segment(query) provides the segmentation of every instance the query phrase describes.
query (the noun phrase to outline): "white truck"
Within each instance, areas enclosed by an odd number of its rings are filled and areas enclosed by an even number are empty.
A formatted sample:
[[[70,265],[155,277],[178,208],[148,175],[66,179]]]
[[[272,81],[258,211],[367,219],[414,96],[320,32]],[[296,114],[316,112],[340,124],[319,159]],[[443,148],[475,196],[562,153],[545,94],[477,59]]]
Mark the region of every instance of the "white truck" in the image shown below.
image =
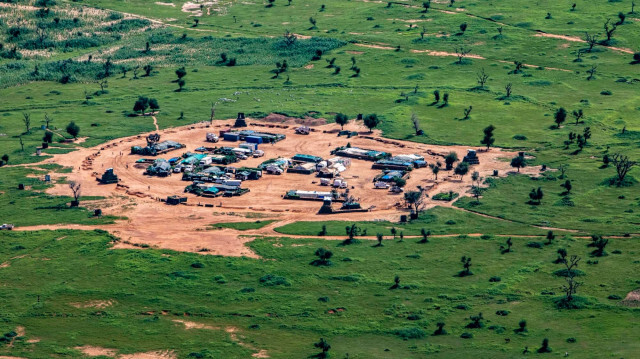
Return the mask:
[[[398,186],[394,186],[390,188],[390,192],[395,193],[400,193],[404,191],[403,188],[402,188]]]
[[[212,158],[208,156],[203,158],[202,158],[199,163],[201,166],[210,165],[212,162]]]
[[[276,165],[268,165],[266,168],[267,173],[272,174],[280,175],[284,173],[284,170],[280,167]]]
[[[14,226],[13,224],[3,224],[0,226],[0,230],[13,230]]]
[[[263,150],[258,150],[254,151],[252,155],[254,158],[263,157],[265,153],[264,152]]]
[[[209,142],[217,143],[219,141],[219,137],[216,134],[212,133],[207,133],[206,136],[206,141]]]
[[[326,178],[321,178],[320,181],[320,185],[325,186],[329,186],[330,184],[330,179]]]
[[[380,181],[379,181],[375,183],[374,186],[375,189],[387,189],[391,186],[388,183]]]
[[[347,181],[344,181],[346,180],[340,178],[336,178],[333,183],[333,187],[338,188],[347,188],[348,186]]]

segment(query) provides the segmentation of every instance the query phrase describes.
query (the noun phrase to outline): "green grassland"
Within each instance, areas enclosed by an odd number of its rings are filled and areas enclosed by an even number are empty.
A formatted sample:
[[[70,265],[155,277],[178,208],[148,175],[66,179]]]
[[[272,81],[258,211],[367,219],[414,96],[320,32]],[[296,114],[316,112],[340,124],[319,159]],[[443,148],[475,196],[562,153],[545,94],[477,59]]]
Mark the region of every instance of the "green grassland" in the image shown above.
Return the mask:
[[[211,225],[211,229],[216,229],[229,228],[242,231],[247,230],[255,229],[259,229],[272,223],[276,220],[257,220],[252,222],[228,222],[216,223]]]
[[[479,200],[463,197],[451,208],[435,207],[408,224],[384,222],[357,223],[371,235],[381,233],[389,240],[392,226],[408,235],[418,235],[423,228],[435,234],[461,234],[417,245],[415,238],[373,249],[368,242],[346,247],[320,240],[259,239],[249,245],[264,259],[226,258],[153,250],[108,250],[110,237],[100,232],[65,231],[0,234],[1,275],[0,335],[22,324],[28,332],[9,347],[0,344],[0,353],[36,359],[51,356],[82,357],[75,345],[115,347],[126,353],[172,348],[182,357],[250,357],[253,348],[266,349],[273,359],[315,355],[313,344],[322,336],[329,340],[334,356],[414,358],[518,357],[526,345],[534,351],[547,336],[555,356],[568,351],[572,357],[638,357],[640,348],[630,335],[637,328],[638,312],[607,298],[637,289],[637,236],[640,231],[639,168],[630,170],[628,187],[606,184],[615,174],[614,166],[603,167],[602,156],[621,153],[640,161],[640,80],[632,52],[640,51],[640,8],[631,15],[631,1],[581,1],[572,12],[573,1],[505,1],[459,0],[450,8],[444,1],[434,1],[425,13],[421,1],[394,2],[314,0],[285,2],[219,1],[195,23],[192,14],[175,7],[139,0],[108,0],[62,1],[0,0],[0,153],[9,155],[9,165],[36,163],[51,155],[155,129],[151,117],[132,116],[134,101],[141,95],[159,100],[158,126],[164,129],[208,120],[212,102],[218,119],[232,118],[239,111],[258,118],[271,113],[332,119],[335,113],[378,113],[385,137],[437,144],[480,145],[483,127],[495,125],[496,146],[521,150],[534,157],[529,163],[556,169],[567,164],[566,178],[552,170],[535,179],[520,175],[487,180],[489,187]],[[93,218],[87,209],[66,207],[71,198],[45,195],[44,173],[69,170],[41,165],[35,168],[0,167],[0,222],[27,225],[68,223],[107,224],[116,218]],[[560,246],[583,257],[580,295],[588,304],[584,310],[556,310],[553,303],[564,280],[551,274],[559,267],[552,263]],[[590,259],[585,239],[572,238],[558,229],[556,242],[541,249],[526,247],[531,238],[514,238],[514,252],[500,255],[501,235],[545,235],[540,226],[576,230],[576,234],[631,235],[623,239],[613,239],[606,257]],[[325,224],[329,236],[344,236],[346,221],[291,223],[277,229],[280,233],[316,236]],[[618,22],[618,13],[627,15],[609,42],[598,44],[589,53],[587,43],[539,36],[540,32],[584,38],[585,31],[605,41],[604,21]],[[249,345],[241,345],[223,330],[188,330],[170,320],[183,316],[216,327],[237,326]],[[42,141],[45,114],[52,118],[53,142],[40,158],[33,154]],[[319,246],[335,252],[330,268],[309,266]],[[60,143],[70,120],[80,125],[81,144]],[[571,131],[581,135],[587,126],[593,134],[583,149],[564,143]],[[116,304],[105,309],[75,308],[68,303],[112,299]],[[472,256],[474,277],[455,278],[463,255]],[[465,329],[469,316],[482,312],[487,321],[485,329]],[[554,128],[554,112],[561,106],[570,113],[561,128]],[[530,189],[541,187],[545,194],[540,205],[528,204]],[[449,94],[449,106],[433,105],[433,90]],[[258,280],[269,273],[284,278],[283,285],[266,285]],[[426,135],[415,137],[410,119],[415,112]],[[175,70],[185,66],[185,87],[178,92]],[[388,290],[396,274],[412,289]],[[445,321],[449,336],[430,336],[440,320]],[[527,335],[513,334],[520,318],[530,323]],[[478,88],[477,74],[483,70],[490,76],[484,88]],[[227,226],[239,230],[258,228],[255,221]],[[454,52],[462,47],[475,56],[458,61]],[[581,109],[586,116],[576,125],[570,112]],[[108,58],[111,63],[103,92],[100,85]],[[290,45],[283,36],[286,31],[301,35]],[[287,61],[287,70],[275,76],[276,63]],[[520,73],[513,73],[515,60],[529,65]],[[402,335],[425,332],[424,338],[402,340]],[[568,196],[559,185],[568,179],[573,187]],[[470,119],[463,120],[463,110],[473,105]],[[24,113],[31,115],[30,130],[23,124]],[[505,85],[512,84],[514,94],[505,98]],[[497,310],[510,310],[507,317],[494,315]],[[472,332],[473,339],[459,338],[463,332]],[[491,276],[501,276],[502,282],[490,283]],[[41,338],[40,343],[28,344],[28,338]],[[148,77],[142,67],[153,66]],[[480,232],[484,237],[463,236]]]
[[[180,357],[195,357],[189,353],[209,353],[204,358],[229,357],[250,357],[252,350],[237,344],[222,328],[236,326],[242,338],[254,348],[267,350],[272,358],[304,357],[317,353],[312,344],[323,336],[330,342],[332,357],[368,358],[373,357],[434,358],[465,358],[469,353],[497,358],[517,358],[525,346],[536,351],[543,338],[549,338],[554,357],[566,351],[573,357],[590,358],[606,356],[633,357],[640,349],[629,333],[636,327],[638,310],[621,305],[619,298],[637,287],[634,274],[638,269],[636,238],[612,240],[606,257],[589,258],[586,239],[562,238],[540,249],[525,246],[531,239],[515,238],[512,253],[500,254],[501,239],[441,238],[425,243],[385,241],[384,247],[373,247],[370,241],[342,247],[335,241],[276,239],[258,239],[250,245],[263,259],[228,258],[158,250],[109,250],[112,238],[104,233],[63,230],[7,234],[0,244],[0,261],[11,263],[4,269],[0,331],[9,332],[19,325],[25,326],[25,336],[15,340],[12,347],[0,346],[0,353],[28,357],[82,357],[73,347],[89,345],[120,349],[120,353],[174,349]],[[557,311],[554,302],[563,279],[552,274],[561,267],[552,263],[559,247],[599,263],[582,266],[580,296],[589,303],[585,309]],[[331,266],[310,266],[317,247],[325,247],[334,252]],[[455,275],[461,268],[459,257],[472,255],[474,275],[461,278]],[[484,329],[468,329],[469,317],[482,311],[484,318]],[[112,305],[105,308],[76,308],[71,304],[110,300]],[[221,329],[186,329],[174,319],[192,321]],[[448,335],[431,336],[438,321],[445,321]],[[513,331],[521,319],[527,320],[528,333],[518,334]],[[399,276],[404,289],[390,289],[395,275]],[[473,339],[459,338],[464,331],[473,334]],[[507,317],[494,314],[500,310],[508,311]],[[489,282],[495,276],[502,278],[500,282]],[[27,343],[37,337],[40,343]]]

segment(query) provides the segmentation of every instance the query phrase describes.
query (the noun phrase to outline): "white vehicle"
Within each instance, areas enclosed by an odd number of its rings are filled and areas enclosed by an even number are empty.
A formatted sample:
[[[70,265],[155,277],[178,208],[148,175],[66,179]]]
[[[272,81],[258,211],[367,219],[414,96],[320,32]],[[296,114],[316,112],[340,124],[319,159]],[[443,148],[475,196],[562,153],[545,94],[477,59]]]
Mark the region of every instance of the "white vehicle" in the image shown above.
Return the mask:
[[[0,226],[0,230],[12,230],[14,227],[14,225],[12,224],[3,224]]]
[[[193,172],[194,168],[195,167],[191,164],[189,164],[184,167],[184,172]]]
[[[253,152],[252,156],[255,158],[261,157],[265,154],[263,150],[257,150]]]
[[[179,165],[178,165],[174,167],[173,170],[174,173],[178,173],[182,172],[183,166]]]
[[[320,181],[320,185],[325,186],[329,186],[330,184],[330,179],[326,178],[321,178]]]
[[[244,160],[248,159],[248,157],[246,155],[242,154],[238,154],[237,156],[239,159]]]
[[[396,193],[400,193],[404,191],[401,187],[395,186],[394,186],[390,188],[390,192]]]
[[[347,182],[343,180],[340,185],[339,187],[343,189],[348,188],[348,184]]]
[[[207,156],[207,157],[202,158],[199,163],[202,166],[208,165],[212,163],[212,157]]]
[[[209,142],[217,143],[219,141],[219,137],[216,134],[212,133],[207,133],[206,136],[206,141]]]
[[[336,187],[337,188],[342,186],[343,180],[339,178],[335,178],[333,183],[333,187]]]
[[[278,166],[274,165],[268,165],[266,169],[267,173],[273,174],[280,175],[284,173],[284,170]]]
[[[379,181],[375,183],[374,186],[375,189],[387,189],[391,186],[388,183],[380,181]]]

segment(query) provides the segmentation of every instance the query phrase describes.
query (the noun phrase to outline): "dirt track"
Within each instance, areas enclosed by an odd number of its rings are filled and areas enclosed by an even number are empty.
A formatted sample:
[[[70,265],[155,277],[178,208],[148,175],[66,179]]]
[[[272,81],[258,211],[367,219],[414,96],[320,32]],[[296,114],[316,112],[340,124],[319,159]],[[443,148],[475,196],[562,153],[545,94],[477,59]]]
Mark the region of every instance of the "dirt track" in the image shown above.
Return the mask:
[[[274,228],[297,221],[354,220],[371,220],[382,219],[396,221],[407,211],[402,207],[403,195],[373,188],[373,178],[381,171],[371,169],[372,162],[354,159],[343,177],[348,181],[351,194],[358,199],[364,208],[374,207],[370,212],[333,215],[316,215],[322,202],[285,200],[281,198],[287,190],[326,190],[315,176],[289,173],[279,176],[266,174],[259,181],[244,181],[243,186],[252,190],[243,196],[228,198],[204,198],[189,194],[187,205],[169,206],[158,200],[174,194],[182,195],[184,189],[189,183],[181,180],[181,174],[163,178],[142,175],[146,166],[135,166],[135,161],[142,156],[129,155],[131,145],[145,145],[145,134],[116,140],[96,147],[55,156],[44,163],[56,163],[73,168],[73,174],[65,174],[69,179],[82,182],[82,196],[104,196],[105,200],[81,203],[89,208],[101,208],[106,215],[126,216],[127,220],[119,220],[116,224],[96,226],[63,225],[15,228],[21,230],[70,228],[85,229],[102,228],[119,237],[122,241],[117,247],[129,247],[135,243],[176,250],[234,256],[256,256],[244,243],[259,235],[275,235]],[[255,166],[267,159],[280,156],[291,157],[297,153],[305,153],[328,158],[330,150],[349,143],[353,146],[376,149],[397,154],[421,154],[429,164],[437,161],[444,162],[440,155],[455,151],[461,159],[469,147],[465,146],[435,146],[381,138],[378,133],[370,134],[362,127],[352,122],[344,128],[361,133],[350,139],[336,136],[338,126],[334,124],[316,126],[310,136],[296,135],[293,124],[278,124],[276,128],[266,128],[274,123],[261,123],[250,120],[250,129],[287,134],[287,139],[273,145],[264,143],[260,148],[265,151],[265,156],[242,161],[234,166]],[[429,168],[421,168],[411,172],[406,188],[412,189],[419,185],[429,188],[428,195],[451,191],[466,195],[471,185],[471,176],[467,174],[462,181],[449,171],[441,171],[436,182]],[[212,127],[205,123],[160,131],[161,140],[173,140],[187,145],[186,149],[172,152],[158,157],[167,159],[205,145],[205,132],[216,132],[229,126],[233,121],[217,121]],[[477,147],[481,165],[472,166],[471,171],[478,171],[482,177],[490,176],[496,168],[502,177],[512,171],[508,162],[500,159],[514,157],[516,153],[492,149],[486,152]],[[207,231],[207,227],[213,223],[254,221],[258,218],[274,218],[275,222],[259,230],[241,232],[230,229]],[[120,179],[120,185],[101,185],[95,179],[108,168],[113,168]],[[70,195],[67,185],[56,185],[46,192],[53,194]],[[521,172],[533,175],[539,175],[539,167],[527,167]],[[428,200],[427,208],[451,204]],[[233,143],[222,141],[216,145],[229,146]],[[214,207],[204,207],[205,203]]]

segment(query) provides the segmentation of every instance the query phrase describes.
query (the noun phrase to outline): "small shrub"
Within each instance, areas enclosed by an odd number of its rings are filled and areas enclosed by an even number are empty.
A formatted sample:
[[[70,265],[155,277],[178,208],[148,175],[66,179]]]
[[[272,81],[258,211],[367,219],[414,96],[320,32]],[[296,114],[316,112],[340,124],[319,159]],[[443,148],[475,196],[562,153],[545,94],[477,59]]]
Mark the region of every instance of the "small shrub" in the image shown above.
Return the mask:
[[[470,339],[473,338],[473,334],[471,333],[465,332],[461,334],[460,338],[466,339]]]
[[[614,294],[608,296],[608,299],[613,300],[621,300],[622,298],[621,296]]]
[[[527,247],[534,248],[542,249],[544,247],[543,243],[538,242],[534,242],[532,241],[527,243]]]
[[[497,276],[492,276],[489,280],[489,282],[499,282],[501,281],[501,277]]]
[[[404,328],[399,328],[394,330],[393,333],[394,334],[398,336],[404,340],[413,339],[420,339],[426,337],[426,332],[422,329],[418,327],[406,327]]]
[[[239,290],[241,291],[239,292],[244,293],[251,293],[255,292],[255,289],[251,287],[245,287]]]
[[[570,337],[566,339],[566,342],[569,343],[575,343],[577,342],[576,338],[572,337]]]
[[[262,285],[269,286],[291,286],[291,284],[285,277],[279,276],[272,274],[267,274],[260,278],[259,281]]]
[[[217,275],[214,277],[214,281],[219,284],[224,284],[228,282],[224,276],[225,275]]]
[[[611,96],[612,94],[613,93],[609,90],[604,90],[599,93],[602,95],[607,96]]]
[[[191,267],[194,268],[198,269],[203,268],[206,266],[203,263],[199,262],[195,262],[191,264]]]
[[[321,297],[319,297],[318,300],[320,302],[329,302],[330,298],[329,300],[329,297],[325,296]]]
[[[506,316],[510,314],[510,311],[508,310],[498,310],[497,312],[496,310],[496,315],[502,316]]]

